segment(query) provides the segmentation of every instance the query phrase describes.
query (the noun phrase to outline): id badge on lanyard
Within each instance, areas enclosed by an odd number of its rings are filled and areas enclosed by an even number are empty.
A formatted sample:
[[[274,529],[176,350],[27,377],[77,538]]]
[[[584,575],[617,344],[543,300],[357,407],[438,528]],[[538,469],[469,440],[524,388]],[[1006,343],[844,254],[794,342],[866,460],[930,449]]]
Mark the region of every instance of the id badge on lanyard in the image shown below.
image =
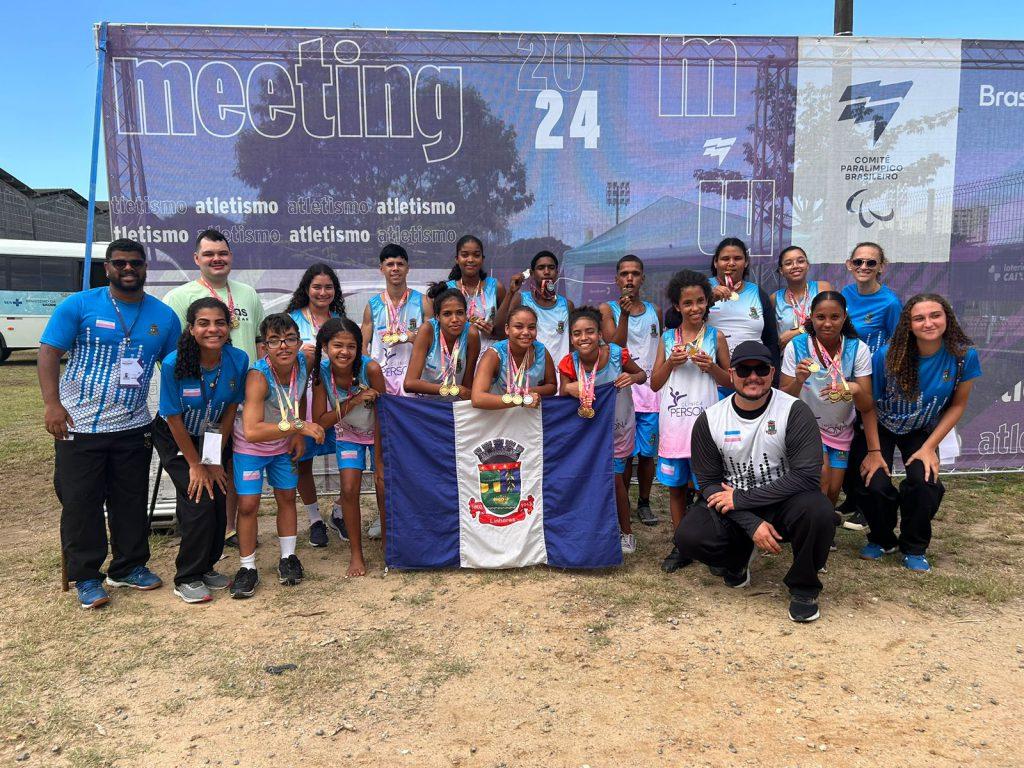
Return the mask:
[[[203,434],[203,441],[201,461],[202,465],[210,465],[219,466],[221,463],[222,449],[222,434],[218,431],[205,430]]]
[[[119,362],[119,374],[118,383],[119,387],[126,389],[137,389],[142,387],[141,378],[144,372],[140,357],[131,355],[130,348],[126,344],[124,353]]]

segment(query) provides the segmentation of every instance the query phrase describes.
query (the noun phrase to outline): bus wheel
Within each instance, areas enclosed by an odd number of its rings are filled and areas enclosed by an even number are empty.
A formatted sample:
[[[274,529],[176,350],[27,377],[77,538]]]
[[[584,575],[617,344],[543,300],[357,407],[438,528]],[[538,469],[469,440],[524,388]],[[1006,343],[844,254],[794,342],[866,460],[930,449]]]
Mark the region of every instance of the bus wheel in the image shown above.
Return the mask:
[[[7,345],[2,335],[0,335],[0,364],[6,361],[10,356],[12,351]]]

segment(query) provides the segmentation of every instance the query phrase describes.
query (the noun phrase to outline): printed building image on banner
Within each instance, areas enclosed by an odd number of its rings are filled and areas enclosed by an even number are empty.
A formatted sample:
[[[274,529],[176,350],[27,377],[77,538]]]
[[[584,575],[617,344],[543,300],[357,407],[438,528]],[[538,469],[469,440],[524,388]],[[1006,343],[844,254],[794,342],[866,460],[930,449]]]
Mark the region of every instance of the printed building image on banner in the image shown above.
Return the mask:
[[[952,215],[951,198],[935,196],[935,189],[949,189],[953,184],[957,138],[960,41],[833,38],[801,38],[796,121],[796,159],[794,173],[793,242],[807,249],[817,262],[844,262],[856,242],[882,241],[891,262],[948,262]]]

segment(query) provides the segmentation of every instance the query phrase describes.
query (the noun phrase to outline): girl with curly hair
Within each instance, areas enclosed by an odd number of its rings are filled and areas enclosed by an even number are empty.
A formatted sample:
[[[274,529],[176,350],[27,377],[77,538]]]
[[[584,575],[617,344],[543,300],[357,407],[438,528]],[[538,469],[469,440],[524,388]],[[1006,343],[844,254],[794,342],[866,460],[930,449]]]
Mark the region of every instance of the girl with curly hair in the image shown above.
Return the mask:
[[[932,570],[925,556],[931,537],[931,523],[945,492],[939,477],[938,446],[963,416],[974,381],[981,375],[980,362],[972,341],[962,330],[948,301],[940,295],[927,293],[914,296],[904,306],[890,343],[876,351],[873,357],[873,391],[879,423],[880,452],[887,471],[874,473],[866,482],[868,492],[862,504],[869,524],[868,543],[860,552],[862,559],[877,560],[900,549],[905,567],[918,573]],[[896,447],[900,452],[907,473],[897,492],[889,477]],[[898,509],[901,516],[899,538],[894,534]]]

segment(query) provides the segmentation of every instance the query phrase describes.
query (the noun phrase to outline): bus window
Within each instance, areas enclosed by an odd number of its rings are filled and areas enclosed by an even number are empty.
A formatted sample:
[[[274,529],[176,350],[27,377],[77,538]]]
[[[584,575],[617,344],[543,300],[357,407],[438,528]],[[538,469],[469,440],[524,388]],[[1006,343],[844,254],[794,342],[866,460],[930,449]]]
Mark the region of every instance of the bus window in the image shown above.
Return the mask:
[[[104,260],[98,260],[94,258],[91,263],[90,276],[90,288],[102,287],[108,285],[104,264]],[[78,263],[79,267],[78,269],[79,275],[78,284],[81,285],[81,279],[80,275],[84,268],[84,261]]]
[[[44,257],[39,259],[40,278],[42,290],[60,292],[73,292],[79,290],[81,284],[76,280],[77,271],[74,260],[63,258]]]

